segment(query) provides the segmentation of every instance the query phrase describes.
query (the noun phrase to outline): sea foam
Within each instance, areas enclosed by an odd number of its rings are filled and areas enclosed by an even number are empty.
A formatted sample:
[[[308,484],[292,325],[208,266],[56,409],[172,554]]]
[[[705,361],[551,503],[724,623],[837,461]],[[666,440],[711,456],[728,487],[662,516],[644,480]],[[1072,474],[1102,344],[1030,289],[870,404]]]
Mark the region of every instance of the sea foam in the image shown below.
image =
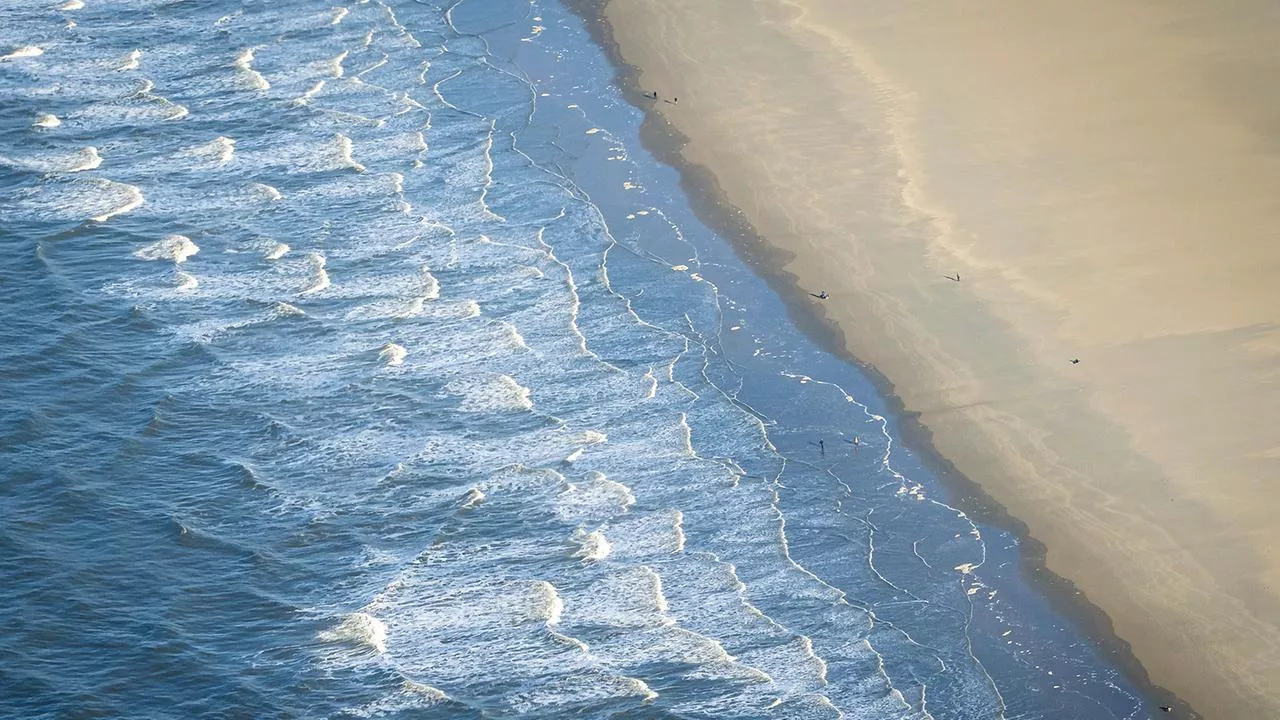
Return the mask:
[[[154,243],[146,246],[134,252],[134,256],[140,259],[151,261],[167,260],[180,264],[199,252],[199,247],[189,238],[182,235],[174,234],[169,235]]]
[[[382,621],[364,612],[357,612],[345,616],[341,623],[331,630],[324,631],[319,634],[319,639],[329,642],[348,642],[371,647],[380,654],[386,653],[387,627]]]

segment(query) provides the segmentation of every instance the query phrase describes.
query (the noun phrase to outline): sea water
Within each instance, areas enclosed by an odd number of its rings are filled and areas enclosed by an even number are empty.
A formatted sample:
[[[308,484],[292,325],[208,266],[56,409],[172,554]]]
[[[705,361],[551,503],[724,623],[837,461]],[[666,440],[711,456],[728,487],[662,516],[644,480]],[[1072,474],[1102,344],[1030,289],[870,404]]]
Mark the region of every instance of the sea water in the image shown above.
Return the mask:
[[[967,516],[900,441],[895,419],[866,377],[793,329],[785,305],[691,212],[675,172],[656,163],[639,144],[640,112],[623,102],[606,59],[578,18],[550,0],[201,2],[173,0],[73,0],[0,5],[0,474],[0,715],[8,717],[246,717],[1121,718],[1146,716],[1149,703],[1023,579],[1017,539]]]

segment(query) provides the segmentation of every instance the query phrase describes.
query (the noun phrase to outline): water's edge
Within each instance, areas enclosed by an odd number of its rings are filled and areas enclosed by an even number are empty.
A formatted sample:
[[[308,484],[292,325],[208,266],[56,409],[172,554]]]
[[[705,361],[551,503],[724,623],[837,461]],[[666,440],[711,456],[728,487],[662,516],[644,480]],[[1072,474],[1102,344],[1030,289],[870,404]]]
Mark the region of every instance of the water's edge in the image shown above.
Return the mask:
[[[639,136],[648,153],[677,172],[696,218],[729,242],[736,254],[780,296],[796,326],[825,351],[854,365],[872,381],[897,419],[903,442],[946,485],[956,507],[982,522],[1012,533],[1020,542],[1019,557],[1033,588],[1047,599],[1053,610],[1075,625],[1130,682],[1160,704],[1172,707],[1177,717],[1200,717],[1199,713],[1169,689],[1155,684],[1127,641],[1116,634],[1110,616],[1078,589],[1074,582],[1047,568],[1047,546],[1033,535],[1025,523],[1011,514],[983,489],[980,483],[962,473],[935,448],[931,429],[921,422],[919,413],[907,408],[888,375],[848,352],[844,331],[827,316],[821,305],[810,303],[808,290],[801,287],[797,277],[785,269],[794,257],[789,250],[775,245],[755,230],[742,211],[730,203],[711,168],[688,161],[682,152],[689,139],[648,101],[639,83],[640,68],[625,62],[604,11],[610,0],[560,0],[573,13],[581,18],[594,41],[601,47],[615,70],[615,81],[626,101],[644,114]]]

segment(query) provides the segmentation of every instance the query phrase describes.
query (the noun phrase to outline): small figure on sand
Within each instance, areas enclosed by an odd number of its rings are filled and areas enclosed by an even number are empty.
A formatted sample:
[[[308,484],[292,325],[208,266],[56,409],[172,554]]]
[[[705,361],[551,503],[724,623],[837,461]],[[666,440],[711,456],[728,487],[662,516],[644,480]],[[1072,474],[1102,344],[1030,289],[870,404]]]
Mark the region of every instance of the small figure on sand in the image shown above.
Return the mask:
[[[1173,708],[1169,706],[1159,706],[1160,710],[1167,713],[1172,712]]]
[[[1072,358],[1070,362],[1074,365],[1075,364],[1079,364],[1081,359],[1077,358]]]
[[[829,295],[824,289],[817,294],[810,293],[811,296],[816,298],[822,300],[828,299]]]
[[[673,98],[670,100],[663,100],[669,104],[677,104],[678,102],[678,98]],[[656,98],[656,93],[655,96]]]
[[[948,279],[956,282],[960,282],[960,274],[956,273],[954,277],[950,275],[943,275]]]
[[[658,94],[656,90],[651,92],[644,92],[645,97],[652,99],[658,99]]]

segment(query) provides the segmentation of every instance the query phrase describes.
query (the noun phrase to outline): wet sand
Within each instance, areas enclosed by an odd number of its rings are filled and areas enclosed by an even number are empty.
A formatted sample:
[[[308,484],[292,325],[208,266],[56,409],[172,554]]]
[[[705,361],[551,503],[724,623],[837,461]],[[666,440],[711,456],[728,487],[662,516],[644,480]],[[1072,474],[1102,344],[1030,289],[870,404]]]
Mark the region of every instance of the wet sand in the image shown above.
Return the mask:
[[[652,108],[692,192],[726,227],[742,225],[741,248],[851,355],[886,376],[907,411],[916,412],[938,451],[1047,546],[1047,564],[1105,613],[1154,683],[1170,689],[1209,718],[1280,717],[1280,498],[1270,486],[1280,481],[1280,94],[1271,89],[1280,72],[1280,15],[1259,0],[1045,4],[911,1],[884,7],[827,0],[634,0],[582,1],[603,14],[601,27],[638,87],[660,93]],[[804,294],[822,289],[833,297],[820,304]]]

